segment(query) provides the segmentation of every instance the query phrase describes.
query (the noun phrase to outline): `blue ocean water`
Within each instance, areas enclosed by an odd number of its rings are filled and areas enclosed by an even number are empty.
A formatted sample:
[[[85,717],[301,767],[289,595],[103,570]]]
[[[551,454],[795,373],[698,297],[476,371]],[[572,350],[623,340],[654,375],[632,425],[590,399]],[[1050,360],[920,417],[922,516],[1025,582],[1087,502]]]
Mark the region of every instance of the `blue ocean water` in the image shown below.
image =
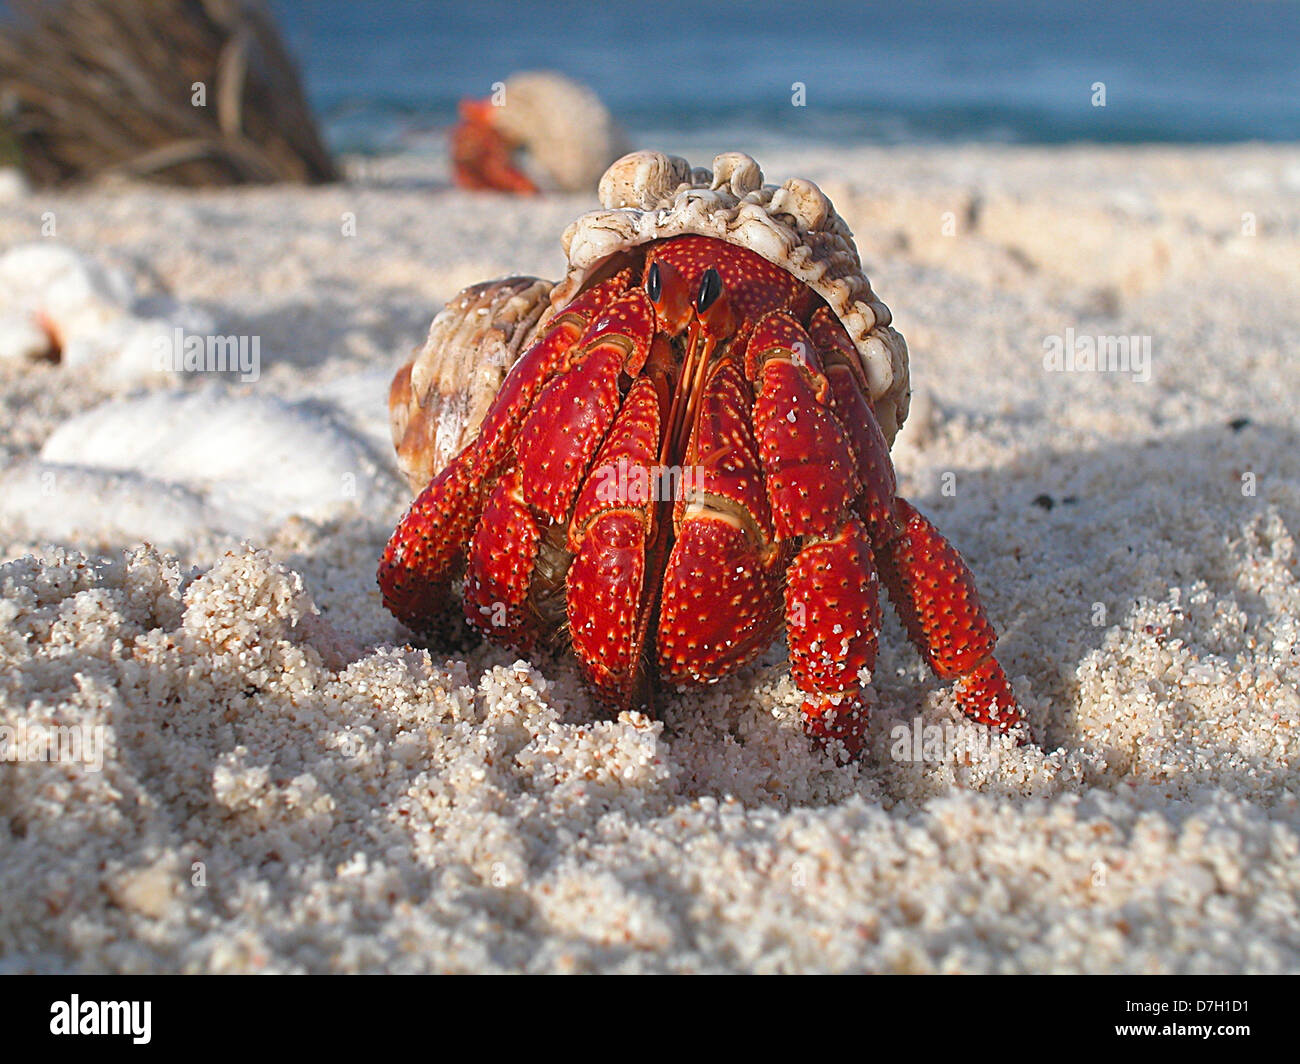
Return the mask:
[[[489,94],[492,84],[519,69],[556,68],[595,87],[637,142],[669,148],[725,133],[729,143],[760,146],[765,141],[826,144],[968,140],[1038,143],[1300,141],[1300,4],[1293,2],[950,0],[927,2],[757,0],[736,4],[680,0],[560,0],[528,5],[497,0],[271,0],[333,147],[353,151],[418,150],[453,120],[458,97]],[[1093,106],[1098,81],[1105,85],[1105,107]],[[804,107],[793,106],[797,83],[804,85]]]

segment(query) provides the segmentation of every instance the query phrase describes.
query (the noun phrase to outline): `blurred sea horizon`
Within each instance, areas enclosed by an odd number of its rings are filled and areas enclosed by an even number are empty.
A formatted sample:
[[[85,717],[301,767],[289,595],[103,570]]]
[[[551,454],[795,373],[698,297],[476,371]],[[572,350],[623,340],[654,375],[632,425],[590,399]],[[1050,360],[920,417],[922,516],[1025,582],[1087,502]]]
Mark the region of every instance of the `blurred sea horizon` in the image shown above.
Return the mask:
[[[595,88],[636,143],[686,153],[722,138],[739,148],[979,141],[1034,144],[1093,143],[1216,143],[1300,140],[1300,4],[1291,1],[1078,3],[1061,0],[938,0],[926,4],[853,0],[806,4],[760,0],[739,4],[707,4],[694,0],[607,0],[599,5],[557,0],[528,13],[522,5],[490,0],[470,4],[392,0],[270,0],[331,148],[343,153],[436,152],[461,96],[489,96],[493,84],[522,69],[556,69]],[[1105,107],[1093,106],[1098,81],[1105,86]],[[804,106],[794,106],[797,83],[803,86]]]

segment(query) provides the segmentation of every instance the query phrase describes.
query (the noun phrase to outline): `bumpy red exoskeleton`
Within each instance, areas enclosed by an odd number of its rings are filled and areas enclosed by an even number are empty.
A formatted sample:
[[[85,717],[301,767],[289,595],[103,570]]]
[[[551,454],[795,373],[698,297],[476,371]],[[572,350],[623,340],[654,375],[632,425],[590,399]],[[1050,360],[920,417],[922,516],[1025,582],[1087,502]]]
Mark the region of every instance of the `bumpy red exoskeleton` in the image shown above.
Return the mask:
[[[807,732],[859,752],[865,729],[864,689],[876,660],[882,582],[914,642],[938,677],[956,680],[958,704],[971,719],[1007,731],[1022,721],[1007,680],[993,654],[996,638],[964,561],[931,523],[895,493],[894,471],[853,344],[824,301],[805,284],[752,251],[704,236],[681,236],[645,245],[643,259],[591,286],[559,312],[506,378],[475,439],[416,499],[384,552],[378,575],[386,606],[411,628],[426,629],[450,608],[451,583],[464,571],[464,617],[484,635],[525,652],[564,632],[591,683],[609,705],[621,709],[647,697],[655,675],[673,684],[706,684],[738,670],[766,649],[784,622]]]

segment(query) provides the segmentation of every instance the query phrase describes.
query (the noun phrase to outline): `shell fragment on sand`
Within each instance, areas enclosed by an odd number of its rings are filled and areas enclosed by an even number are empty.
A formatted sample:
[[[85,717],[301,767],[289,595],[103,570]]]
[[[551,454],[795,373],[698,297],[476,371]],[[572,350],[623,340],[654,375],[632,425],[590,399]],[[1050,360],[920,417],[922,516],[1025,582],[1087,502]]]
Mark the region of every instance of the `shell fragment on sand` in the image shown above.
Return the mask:
[[[208,531],[244,536],[267,535],[293,515],[321,522],[358,508],[364,512],[393,504],[398,483],[385,463],[376,460],[369,444],[320,403],[230,395],[213,388],[185,395],[168,392],[109,402],[62,424],[48,440],[36,459],[0,477],[0,512],[34,532],[56,540],[190,542]]]
[[[0,254],[0,359],[53,360],[68,368],[99,370],[108,380],[122,382],[158,375],[159,354],[174,344],[177,331],[200,337],[212,334],[214,325],[207,313],[163,299],[162,316],[144,313],[130,278],[123,271],[104,265],[60,243],[41,243],[16,246]]]

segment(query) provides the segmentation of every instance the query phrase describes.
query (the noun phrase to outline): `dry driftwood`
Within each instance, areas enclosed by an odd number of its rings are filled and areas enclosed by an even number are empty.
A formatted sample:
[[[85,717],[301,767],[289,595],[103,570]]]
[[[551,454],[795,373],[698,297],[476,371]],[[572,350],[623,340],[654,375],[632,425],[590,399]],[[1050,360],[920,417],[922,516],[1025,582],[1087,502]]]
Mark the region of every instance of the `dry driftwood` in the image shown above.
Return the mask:
[[[33,184],[54,184],[116,173],[183,185],[204,185],[284,181],[315,183],[337,180],[339,174],[317,131],[293,63],[265,6],[258,0],[15,0],[10,5],[20,16],[0,38],[0,147],[13,154]],[[206,107],[194,105],[195,83],[203,83]]]

